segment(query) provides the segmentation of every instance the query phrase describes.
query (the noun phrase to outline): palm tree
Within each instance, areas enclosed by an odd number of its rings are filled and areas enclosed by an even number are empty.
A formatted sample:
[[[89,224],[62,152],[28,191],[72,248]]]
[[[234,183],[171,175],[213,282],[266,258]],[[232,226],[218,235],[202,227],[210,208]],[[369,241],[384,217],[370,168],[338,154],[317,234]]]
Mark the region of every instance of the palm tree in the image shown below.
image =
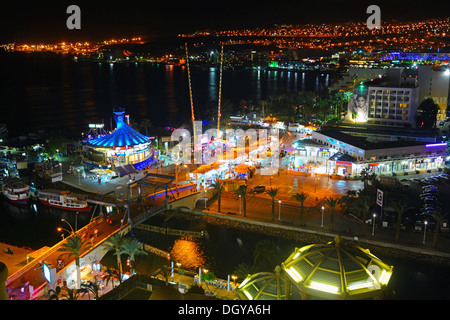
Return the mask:
[[[374,182],[376,178],[376,174],[372,172],[365,168],[361,170],[360,175],[362,181],[363,181],[364,185],[364,189],[365,191],[368,187],[370,181],[372,183]]]
[[[83,290],[81,289],[74,289],[66,288],[66,294],[62,294],[64,295],[62,296],[66,298],[66,300],[78,300],[78,298],[83,292]]]
[[[113,288],[115,288],[115,284],[114,281],[119,279],[119,274],[118,270],[111,268],[107,268],[102,277],[102,280],[105,281],[105,285],[107,286],[110,280]]]
[[[330,231],[333,231],[333,227],[334,219],[335,208],[338,203],[339,199],[338,198],[326,197],[324,200],[324,204],[328,206],[331,210],[330,215]]]
[[[106,246],[108,251],[113,251],[116,256],[117,260],[117,265],[119,272],[120,276],[119,277],[119,282],[121,283],[122,268],[121,257],[120,250],[121,252],[123,242],[124,240],[123,235],[120,233],[116,233],[109,237],[109,238],[105,243]]]
[[[240,185],[238,189],[234,191],[237,196],[241,196],[243,199],[243,209],[244,217],[246,217],[246,198],[247,190],[248,186],[246,185]]]
[[[272,199],[272,221],[275,221],[275,198],[278,192],[279,188],[269,188],[266,192]]]
[[[292,196],[291,198],[299,202],[300,202],[301,206],[300,215],[300,225],[303,226],[304,224],[303,217],[304,219],[304,203],[309,195],[309,194],[302,191],[301,193],[297,193]]]
[[[148,118],[143,118],[145,119],[142,119],[139,125],[140,127],[145,128],[146,133],[147,137],[149,135],[148,132],[148,128],[152,127],[152,123],[151,122]]]
[[[218,198],[218,212],[221,212],[221,193],[224,187],[223,181],[217,180],[212,184],[213,188],[217,190]]]
[[[444,219],[444,218],[440,212],[433,212],[435,213],[431,213],[431,215],[434,219],[436,222],[436,224],[433,236],[433,248],[436,248],[436,244],[439,231],[441,225]]]
[[[354,203],[357,198],[358,192],[357,190],[347,190],[347,194],[343,196],[340,198],[338,203],[341,207],[341,212],[343,213],[347,213],[349,209]]]
[[[367,196],[365,197],[360,197],[352,206],[352,208],[360,212],[361,215],[362,225],[361,233],[363,237],[364,236],[366,235],[366,219],[369,213],[370,209],[370,201],[368,197]]]
[[[254,273],[254,268],[250,263],[244,262],[237,266],[233,272],[233,273],[237,275],[238,279],[242,282],[247,276]]]
[[[55,289],[50,289],[48,292],[49,296],[49,300],[59,300],[59,296],[61,292],[61,288],[62,287],[58,286],[57,285]]]
[[[135,265],[135,256],[138,255],[147,255],[147,251],[146,253],[143,249],[142,251],[143,245],[143,244],[136,239],[124,238],[124,240],[122,244],[122,249],[119,254],[126,254],[129,256],[130,264],[130,268],[131,274],[136,274]]]
[[[400,235],[402,217],[404,213],[414,208],[408,206],[407,200],[403,198],[403,199],[395,201],[390,204],[391,208],[397,213],[397,221],[396,230],[395,241],[398,242],[399,240],[399,233]]]
[[[65,255],[67,255],[69,259],[74,256],[77,272],[76,289],[80,289],[81,283],[80,257],[84,252],[88,250],[90,246],[88,240],[78,235],[74,235],[74,236],[67,238],[64,244],[57,250],[64,252],[59,257],[59,258]]]
[[[259,242],[255,245],[254,253],[253,268],[254,272],[269,272],[273,270],[278,260],[278,255],[276,245],[272,241],[268,240],[264,240]]]
[[[94,297],[95,301],[99,299],[99,292],[100,288],[97,282],[93,283],[95,282],[88,281],[87,283],[82,284],[82,294],[83,296],[87,293],[90,301],[90,293],[92,293]]]

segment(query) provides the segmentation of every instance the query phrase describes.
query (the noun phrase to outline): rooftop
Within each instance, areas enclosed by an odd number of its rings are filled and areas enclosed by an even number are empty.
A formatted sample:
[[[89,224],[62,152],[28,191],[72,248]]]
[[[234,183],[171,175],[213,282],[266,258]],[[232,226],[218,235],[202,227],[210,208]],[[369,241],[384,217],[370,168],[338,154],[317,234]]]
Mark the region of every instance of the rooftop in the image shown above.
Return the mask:
[[[120,111],[118,112],[114,112],[116,123],[116,130],[112,133],[108,135],[97,138],[87,141],[88,144],[93,146],[100,147],[105,147],[109,148],[116,147],[124,147],[133,146],[150,142],[148,137],[142,134],[131,128],[124,120],[124,111]]]
[[[370,150],[383,149],[396,148],[403,147],[416,146],[422,145],[423,146],[427,144],[426,142],[406,140],[389,141],[375,142],[367,141],[367,139],[363,137],[359,137],[350,135],[336,129],[325,128],[317,131],[317,132],[326,136],[332,139],[335,139],[363,150]]]

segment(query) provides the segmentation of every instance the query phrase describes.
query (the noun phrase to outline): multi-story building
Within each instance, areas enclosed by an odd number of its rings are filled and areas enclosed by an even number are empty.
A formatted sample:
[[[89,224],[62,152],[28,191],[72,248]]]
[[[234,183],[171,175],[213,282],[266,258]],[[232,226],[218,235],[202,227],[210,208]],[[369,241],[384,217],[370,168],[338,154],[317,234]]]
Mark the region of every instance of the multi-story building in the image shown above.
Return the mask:
[[[385,77],[371,81],[361,82],[353,87],[353,96],[349,102],[348,109],[344,122],[351,123],[364,123],[385,126],[416,127],[416,115],[418,103],[418,92],[417,77],[406,74],[402,68],[398,69],[387,69]]]
[[[419,103],[426,99],[430,97],[438,104],[440,108],[440,112],[438,114],[438,118],[442,119],[446,117],[446,109],[448,105],[449,100],[450,76],[450,69],[446,68],[435,68],[431,65],[419,65],[418,68],[419,99]]]

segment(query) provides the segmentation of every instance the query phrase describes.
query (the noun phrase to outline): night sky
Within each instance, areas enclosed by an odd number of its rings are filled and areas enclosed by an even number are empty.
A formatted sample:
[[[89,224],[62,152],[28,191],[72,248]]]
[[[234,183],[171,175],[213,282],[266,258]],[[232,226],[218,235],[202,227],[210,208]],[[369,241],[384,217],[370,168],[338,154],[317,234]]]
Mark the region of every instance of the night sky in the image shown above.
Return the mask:
[[[11,41],[24,42],[91,41],[122,37],[140,36],[165,36],[205,29],[213,29],[218,30],[227,29],[264,27],[276,24],[333,23],[351,21],[367,21],[368,15],[365,9],[372,3],[380,6],[382,19],[420,20],[432,17],[450,17],[450,1],[434,1],[420,2],[414,1],[336,1],[324,0],[296,1],[288,0],[270,1],[200,1],[190,0],[181,2],[168,0],[130,1],[105,0],[77,1],[55,1],[41,0],[43,1],[23,2],[15,1],[0,10],[0,43]],[[81,30],[67,30],[66,21],[69,16],[65,9],[72,4],[78,5],[81,10]]]

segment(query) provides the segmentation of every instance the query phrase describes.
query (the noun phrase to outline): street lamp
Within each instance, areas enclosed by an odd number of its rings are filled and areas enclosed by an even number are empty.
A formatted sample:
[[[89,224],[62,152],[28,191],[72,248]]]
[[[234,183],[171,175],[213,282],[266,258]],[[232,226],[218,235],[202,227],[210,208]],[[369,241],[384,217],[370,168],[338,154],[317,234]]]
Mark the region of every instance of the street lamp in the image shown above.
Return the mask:
[[[325,207],[323,206],[321,207],[322,211],[322,216],[321,223],[321,227],[323,227],[324,213],[324,211]]]
[[[424,232],[423,243],[425,244],[426,235],[426,231],[427,223],[429,222],[425,221],[424,222]]]
[[[374,235],[375,223],[376,214],[373,214],[373,218],[372,222],[373,226],[372,235]]]
[[[281,218],[281,201],[282,203],[281,199],[278,200],[279,208],[279,219],[278,220],[282,219]]]
[[[239,196],[239,214],[241,214],[241,200],[242,196],[240,194]]]
[[[75,232],[70,223],[66,220],[62,218],[61,221],[62,221],[68,224],[72,232],[70,233],[75,234]]]
[[[81,185],[81,173],[80,169],[77,169],[78,174],[79,178],[79,185]]]
[[[60,227],[58,227],[57,230],[59,232],[63,231],[63,230],[69,233],[70,234],[72,234],[70,231],[64,228]],[[64,241],[65,236],[64,238],[64,233],[61,234],[61,235]]]

